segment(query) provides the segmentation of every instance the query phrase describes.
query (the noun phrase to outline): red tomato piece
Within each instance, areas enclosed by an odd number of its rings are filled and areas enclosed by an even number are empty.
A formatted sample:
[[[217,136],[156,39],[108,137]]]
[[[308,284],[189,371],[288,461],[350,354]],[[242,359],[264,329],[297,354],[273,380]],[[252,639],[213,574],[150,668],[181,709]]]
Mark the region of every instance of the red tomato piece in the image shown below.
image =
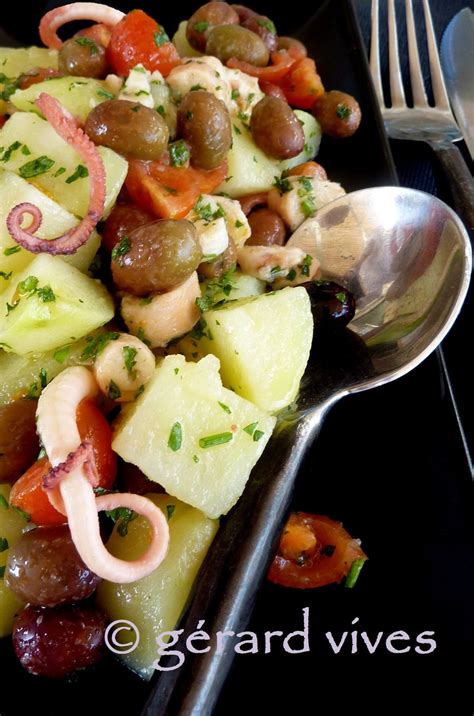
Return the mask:
[[[232,69],[238,69],[262,81],[274,84],[279,84],[281,80],[285,77],[296,62],[296,61],[288,51],[278,51],[271,54],[271,60],[272,64],[266,67],[257,67],[247,62],[232,58],[227,61],[227,66]]]
[[[63,77],[62,73],[52,68],[35,68],[20,76],[19,81],[19,88],[23,90],[35,84],[40,83],[48,79]]]
[[[149,71],[159,70],[165,78],[173,68],[181,62],[178,52],[160,25],[142,10],[137,9],[131,11],[118,23],[113,27],[109,45],[107,49],[107,58],[114,72],[121,76],[126,76],[133,67],[141,63]]]
[[[320,77],[316,70],[315,61],[309,58],[304,58],[297,61],[281,83],[282,88],[289,104],[295,107],[303,109],[311,109],[316,101],[324,92],[324,87]]]
[[[136,204],[144,210],[150,212],[156,217],[178,219],[185,217],[194,206],[200,194],[213,192],[224,180],[227,174],[227,163],[225,162],[214,170],[200,170],[190,167],[171,167],[161,162],[146,162],[132,159],[129,163],[129,169],[126,181],[127,190]]]
[[[105,489],[111,489],[115,480],[117,467],[116,456],[111,447],[112,437],[112,431],[107,421],[99,409],[90,401],[83,401],[79,406],[77,412],[77,423],[81,440],[91,442],[97,470],[99,477],[99,486]],[[44,477],[51,467],[49,460],[45,457],[34,463],[13,486],[10,496],[10,503],[28,513],[34,523],[41,526],[62,524],[68,520],[52,506],[42,486]]]
[[[298,512],[291,514],[282,534],[278,551],[270,568],[268,576],[269,580],[279,585],[297,588],[313,588],[339,582],[348,574],[354,561],[367,559],[359,544],[343,527],[341,523],[324,516]]]

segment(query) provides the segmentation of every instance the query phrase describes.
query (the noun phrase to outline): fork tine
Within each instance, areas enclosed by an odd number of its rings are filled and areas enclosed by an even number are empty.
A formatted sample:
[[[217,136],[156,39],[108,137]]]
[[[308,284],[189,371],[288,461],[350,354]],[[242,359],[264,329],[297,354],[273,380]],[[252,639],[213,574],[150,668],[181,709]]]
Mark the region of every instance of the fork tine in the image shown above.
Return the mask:
[[[428,106],[423,79],[419,56],[414,18],[413,11],[412,0],[405,0],[408,47],[408,52],[410,75],[414,106],[423,108]]]
[[[396,17],[395,13],[394,0],[388,0],[388,23],[389,45],[389,68],[392,108],[402,108],[406,107],[406,102],[401,73],[398,46]]]
[[[436,106],[442,109],[450,109],[449,101],[442,71],[439,56],[436,38],[435,34],[428,0],[423,0],[423,5],[426,28],[432,87]]]
[[[381,76],[380,61],[379,38],[379,0],[372,0],[371,15],[371,33],[370,56],[370,66],[372,78],[379,103],[381,107],[385,107]]]

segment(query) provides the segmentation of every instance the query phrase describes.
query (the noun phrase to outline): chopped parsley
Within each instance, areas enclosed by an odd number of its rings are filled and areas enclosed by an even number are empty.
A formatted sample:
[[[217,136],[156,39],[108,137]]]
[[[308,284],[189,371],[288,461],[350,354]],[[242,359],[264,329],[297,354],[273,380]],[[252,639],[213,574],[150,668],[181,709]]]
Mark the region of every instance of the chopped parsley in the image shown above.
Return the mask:
[[[0,569],[0,578],[1,580],[4,576],[6,568],[6,566],[1,566]]]
[[[66,184],[70,184],[81,178],[89,177],[89,171],[84,165],[78,164],[74,172],[65,180]]]
[[[366,560],[366,558],[360,558],[352,563],[350,570],[347,576],[345,581],[344,586],[348,588],[353,588],[355,585]]]
[[[189,91],[193,91],[206,90],[206,88],[199,84],[192,85]]]
[[[131,247],[131,243],[129,237],[125,235],[121,239],[118,244],[115,245],[111,253],[111,257],[113,261],[117,261],[121,262],[121,259],[130,251]]]
[[[111,519],[117,524],[117,529],[118,533],[121,537],[125,537],[128,533],[128,529],[129,523],[138,517],[138,514],[132,510],[128,508],[120,507],[109,511],[106,511],[106,515]]]
[[[301,269],[300,270],[302,275],[306,277],[309,277],[310,269],[310,267],[313,261],[313,257],[311,255],[307,254],[304,259],[301,265]]]
[[[224,218],[226,214],[222,206],[218,205],[217,209],[213,210],[210,203],[204,204],[202,195],[200,196],[194,207],[195,212],[199,218],[208,223],[216,220],[219,218]]]
[[[151,346],[151,342],[148,338],[147,340],[143,327],[139,327],[137,334],[137,338],[142,341],[145,345],[150,346]]]
[[[219,446],[232,441],[233,437],[233,433],[229,432],[225,432],[218,434],[204,437],[199,439],[199,445],[202,449],[206,449],[212,447]]]
[[[231,93],[231,99],[235,101],[236,100],[240,97],[240,95],[239,90],[235,89],[233,89]]]
[[[21,252],[21,247],[17,245],[15,246],[9,247],[3,250],[5,251],[3,252],[5,256],[9,256],[19,252],[20,250]]]
[[[258,442],[264,435],[264,432],[263,432],[259,430],[255,430],[255,431],[253,434],[253,440],[254,442]]]
[[[56,300],[56,296],[51,286],[47,285],[48,286],[41,287],[36,290],[36,294],[42,301],[46,303],[48,302],[52,302]]]
[[[205,32],[208,28],[210,24],[206,21],[201,21],[199,22],[194,23],[193,28],[196,32],[201,33]]]
[[[0,537],[0,553],[6,551],[9,547],[8,539],[3,537]]]
[[[237,125],[234,124],[233,126],[234,130],[235,131],[237,135],[241,135],[242,133],[240,129]]]
[[[13,509],[22,517],[28,522],[31,522],[31,515],[20,508],[16,506],[12,505],[11,508]]]
[[[300,207],[306,218],[314,215],[316,211],[315,199],[311,180],[307,177],[302,176],[298,178],[298,183],[300,186],[297,193],[301,200]]]
[[[54,178],[56,178],[60,176],[61,175],[66,172],[66,168],[64,167],[60,167],[53,175]]]
[[[255,423],[252,423],[243,428],[244,432],[245,432],[251,436],[253,436],[256,429],[258,425],[258,422],[253,422]]]
[[[0,495],[0,507],[3,507],[4,509],[8,509],[9,505],[8,502],[5,497],[1,494]]]
[[[339,103],[336,107],[336,116],[340,119],[347,119],[352,113],[352,109],[346,105],[342,103]]]
[[[231,411],[230,407],[223,403],[219,401],[218,402],[219,405],[226,413],[231,414],[232,411]]]
[[[21,153],[26,156],[31,155],[31,151],[27,145],[25,144],[24,144],[21,150]]]
[[[136,357],[138,352],[137,349],[131,346],[123,346],[122,351],[124,358],[124,365],[127,372],[132,379],[132,380],[136,380],[137,372],[135,369],[136,362]]]
[[[41,368],[39,374],[41,386],[42,390],[43,389],[47,386],[47,372],[45,368]]]
[[[19,173],[22,178],[26,179],[41,175],[47,172],[55,163],[53,160],[45,155],[39,157],[26,163],[19,168]]]
[[[10,160],[12,153],[18,150],[21,146],[21,142],[17,141],[16,141],[10,145],[4,152],[0,160],[6,162]]]
[[[0,271],[0,277],[4,279],[5,280],[9,280],[12,275],[12,271],[11,271],[7,273],[3,271]]]
[[[346,294],[343,292],[339,292],[335,294],[335,297],[342,303],[344,303],[346,300]]]
[[[106,332],[98,335],[94,337],[90,336],[86,337],[88,344],[80,356],[81,361],[95,360],[97,357],[103,350],[110,341],[118,339],[120,334],[117,332]]]
[[[287,280],[292,281],[296,278],[296,271],[295,269],[291,269],[288,273],[287,278]]]
[[[193,455],[193,462],[197,464],[199,461],[199,457],[197,455]]]
[[[170,42],[170,38],[169,37],[163,28],[160,27],[159,31],[154,32],[154,36],[153,34],[155,45],[158,47],[160,47],[166,43]]]
[[[188,335],[196,340],[200,340],[201,338],[206,337],[210,340],[212,340],[212,335],[205,319],[201,318],[195,325],[191,332]]]
[[[273,184],[274,187],[277,188],[280,194],[281,195],[288,192],[292,190],[292,186],[290,181],[286,178],[281,177],[281,178],[275,176],[275,180]]]
[[[179,140],[169,145],[169,153],[172,167],[181,167],[189,161],[190,156],[190,152],[188,146],[184,140]]]
[[[182,445],[182,428],[181,423],[175,422],[171,428],[168,440],[168,447],[174,452],[178,451]]]
[[[118,385],[111,379],[109,383],[108,389],[107,392],[108,397],[112,400],[117,400],[122,396],[121,391]]]
[[[168,522],[170,521],[175,511],[176,507],[175,505],[168,505],[166,506],[167,518]]]
[[[111,100],[115,98],[115,95],[111,92],[107,90],[103,89],[99,89],[97,92],[98,95],[105,98],[106,99]]]
[[[58,363],[63,364],[68,357],[69,355],[70,349],[69,345],[59,349],[55,351],[53,357]]]
[[[163,117],[165,117],[166,111],[165,113],[165,109],[163,105],[160,105],[156,107],[156,111]]]
[[[276,34],[276,28],[274,24],[270,19],[263,17],[259,19],[257,19],[257,24],[262,27],[266,29],[273,34]]]
[[[89,38],[85,36],[81,36],[76,38],[75,37],[75,41],[78,45],[89,48],[91,56],[98,54],[98,48],[95,42]]]

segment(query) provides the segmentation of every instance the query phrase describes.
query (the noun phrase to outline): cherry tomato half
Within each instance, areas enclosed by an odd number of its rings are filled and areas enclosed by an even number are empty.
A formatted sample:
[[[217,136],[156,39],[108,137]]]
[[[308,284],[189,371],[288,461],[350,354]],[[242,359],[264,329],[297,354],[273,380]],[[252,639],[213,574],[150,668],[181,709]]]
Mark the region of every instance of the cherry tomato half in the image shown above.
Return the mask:
[[[89,441],[92,445],[97,470],[99,477],[99,486],[105,489],[110,489],[113,485],[116,475],[116,456],[111,447],[112,433],[110,426],[101,411],[90,401],[82,401],[77,410],[77,423],[80,436],[82,441]],[[62,524],[68,520],[52,506],[42,486],[44,477],[52,466],[46,457],[34,463],[13,486],[10,496],[10,503],[29,514],[33,523],[41,526]]]
[[[282,534],[278,551],[270,568],[268,576],[269,580],[279,585],[297,588],[312,588],[340,582],[349,573],[354,562],[367,559],[358,542],[352,538],[340,523],[327,517],[300,512],[291,514]]]

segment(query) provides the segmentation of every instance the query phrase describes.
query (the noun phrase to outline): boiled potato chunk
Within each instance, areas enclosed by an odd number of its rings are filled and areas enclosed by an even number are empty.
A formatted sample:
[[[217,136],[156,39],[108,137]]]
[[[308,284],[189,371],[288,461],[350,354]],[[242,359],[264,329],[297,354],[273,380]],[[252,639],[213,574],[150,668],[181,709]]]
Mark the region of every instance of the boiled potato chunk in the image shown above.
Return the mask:
[[[105,329],[100,329],[89,336],[75,342],[47,352],[31,353],[20,355],[0,349],[0,406],[29,394],[38,395],[41,388],[41,376],[45,376],[48,383],[64,369],[70,366],[86,364],[90,361],[81,360],[82,355],[87,346],[89,346],[88,338],[95,337],[101,333],[105,333]]]
[[[0,296],[0,343],[5,349],[21,354],[55,349],[72,342],[110,321],[114,314],[113,301],[103,286],[63,261],[59,257],[48,254],[39,254],[15,279]]]
[[[201,286],[203,296],[210,295],[214,304],[223,301],[230,301],[257,295],[265,293],[266,287],[265,282],[247,274],[243,274],[239,270],[225,275],[221,278],[203,282]]]
[[[213,356],[207,356],[198,363],[186,363],[184,356],[171,354],[159,363],[154,375],[139,398],[124,410],[115,432],[113,448],[124,460],[138,466],[147,477],[163,485],[166,491],[214,518],[228,512],[242,494],[251,470],[263,451],[275,424],[275,420],[251,403],[223,387],[219,374],[219,361]]]
[[[112,620],[129,620],[137,626],[140,636],[138,649],[120,657],[129,667],[146,679],[153,675],[153,663],[158,657],[156,639],[162,632],[174,629],[186,605],[194,580],[218,528],[218,522],[208,518],[201,512],[168,495],[154,495],[147,496],[169,517],[170,540],[168,552],[163,562],[151,575],[131,584],[116,584],[104,581],[100,585],[97,592],[99,604]],[[149,538],[149,529],[145,519],[140,517],[128,523],[128,535],[121,537],[115,529],[106,547],[118,558],[129,560],[137,558],[146,550]],[[123,632],[124,641],[130,641],[129,632]]]
[[[74,179],[78,165],[83,165],[83,161],[74,149],[58,135],[50,124],[33,112],[15,112],[0,131],[0,145],[10,154],[3,154],[2,166],[25,178],[43,191],[70,213],[82,218],[86,215],[89,202],[89,178],[84,176]],[[98,151],[102,158],[106,173],[106,194],[104,216],[107,216],[115,202],[127,174],[128,164],[124,158],[106,147],[99,147]],[[50,160],[54,163],[43,172],[32,176],[28,170],[32,162],[40,158]],[[25,155],[26,150],[31,153]]]
[[[22,270],[34,259],[36,255],[18,246],[11,237],[6,225],[6,220],[9,213],[18,204],[26,202],[36,205],[41,211],[43,218],[40,230],[36,234],[43,238],[52,239],[60,236],[74,226],[78,224],[79,220],[34,186],[13,172],[0,169],[0,273],[0,293],[4,288],[1,281],[1,276],[6,281],[4,274],[16,273]],[[86,271],[90,265],[100,245],[100,238],[95,230],[88,240],[76,253],[69,256],[64,256],[63,260],[82,271]]]
[[[27,525],[25,518],[21,516],[19,512],[9,506],[10,485],[0,484],[0,638],[4,637],[10,634],[12,630],[13,620],[16,613],[22,608],[23,604],[6,586],[4,582],[3,573],[8,558],[9,550],[21,536],[23,528]]]
[[[91,110],[96,106],[107,99],[113,98],[104,81],[83,77],[69,77],[71,76],[52,79],[32,85],[24,90],[18,90],[11,96],[10,100],[19,110],[39,112],[35,101],[42,92],[46,93],[57,99],[72,115],[84,123]]]
[[[35,47],[26,48],[14,48],[0,47],[0,92],[20,75],[34,68],[48,68],[57,69],[58,63],[58,54],[57,50]],[[0,114],[6,113],[6,102],[0,98]]]
[[[272,293],[228,303],[204,313],[203,317],[205,324],[202,337],[197,342],[201,352],[213,354],[220,359],[223,384],[267,412],[275,412],[294,402],[309,357],[313,333],[313,321],[309,297],[305,289],[289,287]]]

